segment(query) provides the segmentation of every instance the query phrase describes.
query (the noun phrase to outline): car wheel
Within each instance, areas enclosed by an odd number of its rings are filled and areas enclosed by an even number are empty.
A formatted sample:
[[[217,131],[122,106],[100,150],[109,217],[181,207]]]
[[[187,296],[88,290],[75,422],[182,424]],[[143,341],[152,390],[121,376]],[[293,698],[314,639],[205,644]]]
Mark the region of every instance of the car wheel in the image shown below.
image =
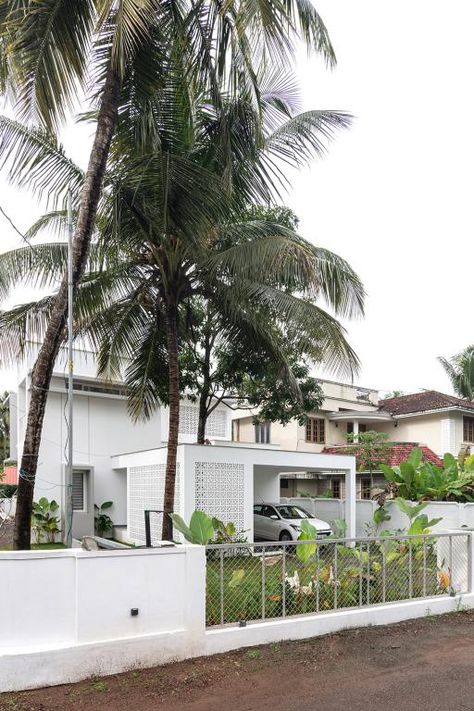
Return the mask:
[[[291,535],[288,531],[284,531],[280,534],[279,539],[281,541],[289,541],[293,540]]]

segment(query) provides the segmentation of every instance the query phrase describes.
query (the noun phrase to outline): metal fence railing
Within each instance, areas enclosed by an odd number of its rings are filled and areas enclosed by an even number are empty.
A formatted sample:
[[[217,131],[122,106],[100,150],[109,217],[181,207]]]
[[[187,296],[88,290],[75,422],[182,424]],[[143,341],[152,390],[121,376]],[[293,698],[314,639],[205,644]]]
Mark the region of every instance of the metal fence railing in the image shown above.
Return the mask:
[[[216,545],[207,545],[206,616],[207,626],[235,623],[244,625],[248,622],[270,619],[435,596],[464,594],[470,591],[471,559],[470,533],[455,533],[413,536],[399,535],[376,538],[341,539],[324,539],[313,541]]]

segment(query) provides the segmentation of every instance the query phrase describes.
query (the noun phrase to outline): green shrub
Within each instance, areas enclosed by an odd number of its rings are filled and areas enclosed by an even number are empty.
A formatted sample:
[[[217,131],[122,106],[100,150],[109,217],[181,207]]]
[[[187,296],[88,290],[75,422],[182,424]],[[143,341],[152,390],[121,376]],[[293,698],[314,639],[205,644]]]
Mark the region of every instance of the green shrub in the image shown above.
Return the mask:
[[[14,496],[16,493],[18,488],[16,484],[0,484],[0,497],[10,498]]]

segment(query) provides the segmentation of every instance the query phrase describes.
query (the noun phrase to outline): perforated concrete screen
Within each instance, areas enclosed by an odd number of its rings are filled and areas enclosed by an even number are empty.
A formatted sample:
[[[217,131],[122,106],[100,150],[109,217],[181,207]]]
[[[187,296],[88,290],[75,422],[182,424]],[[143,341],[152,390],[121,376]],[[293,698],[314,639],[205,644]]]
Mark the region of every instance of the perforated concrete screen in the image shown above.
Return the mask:
[[[162,463],[138,467],[131,467],[129,471],[129,535],[132,540],[145,543],[144,509],[159,510],[163,508],[165,473],[166,464]],[[175,490],[175,511],[182,514],[182,485],[180,467],[178,462]],[[152,542],[161,539],[162,515],[152,514],[150,518]]]
[[[210,516],[214,516],[224,521],[224,523],[233,522],[238,530],[244,530],[244,465],[237,463],[205,462],[195,462],[195,499],[196,509],[204,511]]]
[[[196,436],[198,427],[198,422],[199,416],[198,407],[193,405],[181,405],[180,412],[179,433]],[[213,411],[208,419],[206,427],[206,437],[226,437],[227,413],[222,410],[217,409]]]

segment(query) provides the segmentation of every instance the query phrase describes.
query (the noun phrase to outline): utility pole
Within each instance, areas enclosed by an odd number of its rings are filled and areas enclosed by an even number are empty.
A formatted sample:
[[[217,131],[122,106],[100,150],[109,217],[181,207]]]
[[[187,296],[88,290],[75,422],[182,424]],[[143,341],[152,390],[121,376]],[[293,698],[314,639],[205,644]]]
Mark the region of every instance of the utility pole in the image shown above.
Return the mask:
[[[65,493],[66,497],[65,516],[65,544],[69,549],[72,545],[72,527],[73,509],[72,498],[73,476],[73,376],[74,372],[73,365],[73,258],[72,251],[74,227],[73,227],[72,204],[72,194],[69,190],[67,212],[68,232],[68,299],[67,332],[68,341],[67,370],[68,374],[67,381],[67,456],[65,476]]]

